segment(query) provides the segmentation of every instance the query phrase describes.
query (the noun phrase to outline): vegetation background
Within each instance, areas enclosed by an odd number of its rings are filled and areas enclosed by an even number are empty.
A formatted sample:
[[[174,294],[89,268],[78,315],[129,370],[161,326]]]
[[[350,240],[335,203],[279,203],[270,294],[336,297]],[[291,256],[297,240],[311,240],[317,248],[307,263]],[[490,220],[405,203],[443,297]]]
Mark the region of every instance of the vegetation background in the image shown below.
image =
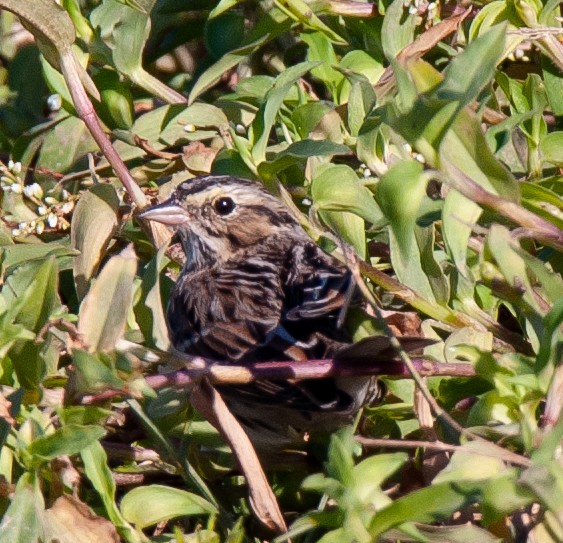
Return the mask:
[[[368,2],[336,0],[62,0],[0,0],[0,135],[2,219],[0,223],[0,542],[236,542],[262,540],[309,542],[425,541],[472,542],[516,541],[553,542],[563,541],[563,474],[561,459],[563,382],[561,328],[562,317],[563,46],[559,0],[501,0],[454,3],[403,0]],[[390,379],[386,403],[366,410],[359,426],[333,435],[320,462],[271,472],[267,475],[290,528],[285,535],[272,535],[252,516],[246,480],[234,470],[232,454],[214,429],[189,405],[187,391],[153,385],[159,358],[168,346],[162,308],[178,267],[169,251],[152,249],[167,233],[143,231],[132,217],[134,209],[168,193],[181,180],[206,172],[257,178],[291,202],[307,230],[328,250],[339,252],[337,238],[347,241],[362,259],[361,272],[397,332],[419,330],[437,342],[424,350],[426,359],[451,364],[448,374],[412,379]],[[371,332],[358,324],[357,338]]]

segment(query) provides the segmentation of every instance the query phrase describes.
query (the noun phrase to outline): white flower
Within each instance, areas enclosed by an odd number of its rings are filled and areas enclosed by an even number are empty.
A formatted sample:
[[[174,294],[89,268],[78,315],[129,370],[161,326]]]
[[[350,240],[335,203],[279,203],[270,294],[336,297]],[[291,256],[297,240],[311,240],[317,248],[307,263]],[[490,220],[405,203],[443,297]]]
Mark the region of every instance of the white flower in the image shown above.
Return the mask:
[[[11,187],[12,192],[16,193],[17,194],[21,194],[23,191],[23,186],[18,183],[14,183]]]
[[[67,214],[71,212],[74,206],[74,202],[70,201],[67,202],[66,202],[62,205],[61,209],[64,214]]]
[[[58,203],[58,199],[57,201],[54,197],[48,196],[44,198],[45,203],[46,203],[49,205],[53,205]]]
[[[51,94],[47,99],[47,105],[50,111],[55,112],[61,109],[62,105],[62,99],[60,95],[58,94]]]
[[[57,216],[53,213],[49,213],[49,214],[47,217],[47,224],[52,228],[56,227],[58,220]]]
[[[18,229],[13,229],[12,232],[12,236],[14,236],[15,237],[20,235],[21,233],[22,232]]]
[[[17,175],[20,173],[21,173],[22,167],[21,163],[19,162],[15,162],[17,163],[13,163],[13,165],[11,169],[12,172]]]
[[[47,208],[44,206],[38,206],[37,211],[38,214],[41,215],[45,215],[47,212]]]
[[[45,222],[41,221],[37,223],[35,230],[38,235],[41,235],[44,230],[44,223]]]
[[[24,194],[29,197],[35,197],[39,199],[42,198],[43,194],[43,190],[39,184],[37,183],[33,183],[33,184],[25,186],[23,189]]]
[[[185,125],[184,126],[184,131],[189,132],[191,133],[196,131],[196,129],[195,125],[191,124],[187,124]]]

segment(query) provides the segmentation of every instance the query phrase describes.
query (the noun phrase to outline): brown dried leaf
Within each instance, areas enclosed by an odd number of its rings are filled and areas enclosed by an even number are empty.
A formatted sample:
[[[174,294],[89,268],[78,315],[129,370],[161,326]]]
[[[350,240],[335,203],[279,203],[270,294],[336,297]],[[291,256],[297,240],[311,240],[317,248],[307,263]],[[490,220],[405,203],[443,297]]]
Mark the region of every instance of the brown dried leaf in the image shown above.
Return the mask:
[[[249,489],[251,507],[259,520],[270,529],[279,533],[287,533],[287,527],[274,494],[268,483],[255,451],[249,439],[239,423],[229,410],[220,394],[205,378],[200,384],[193,389],[191,396],[192,403],[210,422],[216,426],[230,446],[247,481]]]
[[[458,12],[428,29],[420,35],[397,55],[396,59],[401,65],[405,65],[409,61],[420,59],[426,53],[446,37],[456,31],[465,18],[471,13],[471,7],[459,13]],[[393,67],[389,66],[383,73],[375,87],[376,93],[379,99],[388,94],[394,88],[395,82]]]
[[[69,495],[64,495],[57,498],[52,507],[46,510],[44,516],[46,541],[57,541],[61,543],[90,543],[94,541],[98,543],[119,543],[120,539],[114,525],[109,521],[94,514],[88,506],[77,498]]]
[[[213,162],[219,150],[220,149],[207,147],[201,141],[196,141],[183,148],[182,160],[189,171],[200,174],[210,173]]]

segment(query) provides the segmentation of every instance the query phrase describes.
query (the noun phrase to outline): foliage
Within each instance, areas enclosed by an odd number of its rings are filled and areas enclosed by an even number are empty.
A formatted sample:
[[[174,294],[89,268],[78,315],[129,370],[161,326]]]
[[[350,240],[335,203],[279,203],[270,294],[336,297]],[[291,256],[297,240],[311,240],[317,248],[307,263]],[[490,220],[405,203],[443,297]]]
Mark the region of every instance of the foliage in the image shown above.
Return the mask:
[[[144,196],[165,196],[178,182],[202,173],[231,174],[260,180],[287,200],[313,238],[338,253],[329,230],[356,249],[371,292],[398,315],[419,315],[423,334],[437,341],[424,354],[442,363],[472,363],[476,377],[430,377],[425,382],[435,400],[466,430],[461,434],[446,416],[429,417],[428,404],[410,380],[390,380],[386,403],[366,410],[359,426],[364,450],[345,428],[316,450],[323,465],[270,472],[270,482],[292,526],[278,541],[524,541],[563,540],[563,472],[561,466],[562,319],[563,57],[560,3],[554,0],[496,0],[448,16],[449,4],[385,0],[377,3],[291,0],[267,1],[79,0],[1,1],[0,50],[1,253],[0,332],[0,541],[249,541],[266,537],[252,520],[244,481],[234,470],[232,455],[215,430],[190,406],[186,393],[172,388],[153,391],[144,378],[157,370],[151,353],[168,348],[163,306],[178,267],[162,250],[156,251],[131,212]],[[126,191],[85,125],[67,74],[74,69],[95,103],[95,111],[142,192]],[[85,399],[110,388],[122,394],[94,405]],[[415,441],[412,449],[393,440]]]

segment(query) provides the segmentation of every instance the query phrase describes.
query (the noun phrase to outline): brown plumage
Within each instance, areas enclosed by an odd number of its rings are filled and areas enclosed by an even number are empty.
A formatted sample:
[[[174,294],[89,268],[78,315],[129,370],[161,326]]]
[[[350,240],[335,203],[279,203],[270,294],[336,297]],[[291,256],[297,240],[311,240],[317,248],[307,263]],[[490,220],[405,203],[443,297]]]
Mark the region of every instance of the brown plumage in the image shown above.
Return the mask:
[[[172,344],[179,351],[218,360],[242,364],[257,361],[320,358],[330,357],[349,344],[350,338],[336,325],[354,290],[352,274],[342,263],[324,252],[310,239],[282,202],[257,183],[228,176],[206,176],[183,182],[170,199],[141,213],[141,218],[174,225],[187,259],[169,300],[167,319]],[[381,387],[373,377],[357,377],[295,382],[256,382],[248,385],[219,387],[231,410],[244,426],[257,450],[271,451],[296,444],[306,432],[313,430],[332,430],[351,421],[358,410],[381,393]]]

